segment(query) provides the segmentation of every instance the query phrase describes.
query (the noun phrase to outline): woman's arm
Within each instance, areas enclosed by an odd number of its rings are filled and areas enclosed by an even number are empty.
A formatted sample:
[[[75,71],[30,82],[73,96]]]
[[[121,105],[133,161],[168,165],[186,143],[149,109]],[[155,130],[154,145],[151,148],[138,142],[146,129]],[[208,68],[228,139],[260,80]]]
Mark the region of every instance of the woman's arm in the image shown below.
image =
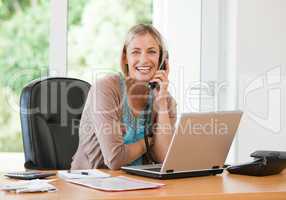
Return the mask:
[[[176,117],[176,104],[174,100],[170,97],[167,102],[164,103],[158,108],[157,121],[153,130],[153,143],[154,141],[153,150],[153,155],[154,159],[158,162],[163,162],[165,157],[172,138],[175,129]]]
[[[141,140],[135,143],[131,144],[124,144],[121,128],[120,98],[120,93],[115,89],[119,85],[114,84],[114,80],[112,81],[105,79],[101,79],[103,80],[98,80],[94,87],[91,89],[88,102],[87,108],[87,112],[89,116],[88,124],[93,126],[92,127],[93,130],[88,134],[93,134],[93,138],[95,135],[99,143],[100,149],[103,156],[105,165],[111,169],[119,169],[120,167],[130,163],[138,158],[143,155],[146,151],[144,140]],[[82,125],[80,129],[85,129]],[[95,152],[90,152],[90,154],[95,154]],[[90,143],[89,145],[95,145]],[[88,149],[94,149],[93,147]]]
[[[157,113],[157,120],[154,128],[153,129],[154,144],[153,147],[153,155],[154,159],[158,162],[163,162],[173,135],[176,118],[176,104],[174,99],[170,95],[168,91],[168,72],[169,66],[167,62],[167,70],[161,70],[157,71],[155,75],[151,81],[159,83],[160,87],[153,90],[155,97],[154,106]]]

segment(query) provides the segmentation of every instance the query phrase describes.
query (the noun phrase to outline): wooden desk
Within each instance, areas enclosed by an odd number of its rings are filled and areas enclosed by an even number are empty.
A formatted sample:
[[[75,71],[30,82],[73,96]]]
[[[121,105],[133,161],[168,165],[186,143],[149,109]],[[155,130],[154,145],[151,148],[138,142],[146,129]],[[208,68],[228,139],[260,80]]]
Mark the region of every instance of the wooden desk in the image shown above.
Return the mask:
[[[68,183],[67,183],[60,179],[59,179],[52,183],[58,188],[58,192],[50,193],[24,194],[7,193],[0,190],[0,199],[3,200],[81,200],[104,199],[153,199],[151,200],[162,199],[170,200],[174,199],[197,200],[211,199],[218,200],[232,199],[230,200],[244,199],[248,200],[255,199],[259,200],[270,199],[286,200],[286,170],[282,174],[265,177],[253,177],[227,174],[227,172],[221,175],[215,176],[201,177],[170,180],[159,180],[144,178],[136,176],[128,175],[121,171],[113,171],[103,170],[106,172],[114,176],[123,175],[134,178],[151,181],[164,183],[167,185],[159,189],[142,190],[123,192],[104,192]],[[0,183],[11,181],[1,177]]]

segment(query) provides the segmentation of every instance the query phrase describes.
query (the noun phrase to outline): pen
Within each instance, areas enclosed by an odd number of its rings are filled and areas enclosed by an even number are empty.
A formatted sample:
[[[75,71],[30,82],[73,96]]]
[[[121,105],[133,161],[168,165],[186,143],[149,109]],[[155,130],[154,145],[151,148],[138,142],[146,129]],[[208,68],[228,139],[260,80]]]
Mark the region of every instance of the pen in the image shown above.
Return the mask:
[[[90,174],[87,172],[83,172],[85,171],[77,173],[73,172],[70,170],[66,171],[69,173],[75,174],[88,175]]]

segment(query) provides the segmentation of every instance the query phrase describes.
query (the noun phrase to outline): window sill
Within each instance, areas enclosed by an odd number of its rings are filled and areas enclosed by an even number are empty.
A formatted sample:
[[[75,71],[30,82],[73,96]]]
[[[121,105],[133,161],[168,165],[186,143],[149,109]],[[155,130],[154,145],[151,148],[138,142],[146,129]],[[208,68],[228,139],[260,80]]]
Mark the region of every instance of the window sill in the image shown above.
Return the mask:
[[[0,170],[1,172],[8,171],[18,171],[25,170],[24,165],[24,153],[22,152],[0,152],[0,161],[1,165],[0,166]]]

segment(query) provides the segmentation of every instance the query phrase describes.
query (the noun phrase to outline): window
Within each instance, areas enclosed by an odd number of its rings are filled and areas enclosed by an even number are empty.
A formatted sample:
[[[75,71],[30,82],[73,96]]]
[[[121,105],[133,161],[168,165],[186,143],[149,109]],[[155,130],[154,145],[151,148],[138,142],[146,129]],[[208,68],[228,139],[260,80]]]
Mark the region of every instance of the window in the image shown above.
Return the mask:
[[[42,76],[46,76],[48,67],[49,31],[49,1],[45,0],[0,0],[0,86],[0,152],[22,152],[23,150],[22,146],[21,131],[19,113],[19,99],[22,88],[31,81]]]
[[[97,73],[106,73],[117,71],[119,71],[120,57],[124,38],[130,27],[138,23],[152,23],[152,0],[108,0],[104,1],[100,0],[70,0],[69,3],[68,34],[68,76],[80,78],[91,82],[94,74]]]

